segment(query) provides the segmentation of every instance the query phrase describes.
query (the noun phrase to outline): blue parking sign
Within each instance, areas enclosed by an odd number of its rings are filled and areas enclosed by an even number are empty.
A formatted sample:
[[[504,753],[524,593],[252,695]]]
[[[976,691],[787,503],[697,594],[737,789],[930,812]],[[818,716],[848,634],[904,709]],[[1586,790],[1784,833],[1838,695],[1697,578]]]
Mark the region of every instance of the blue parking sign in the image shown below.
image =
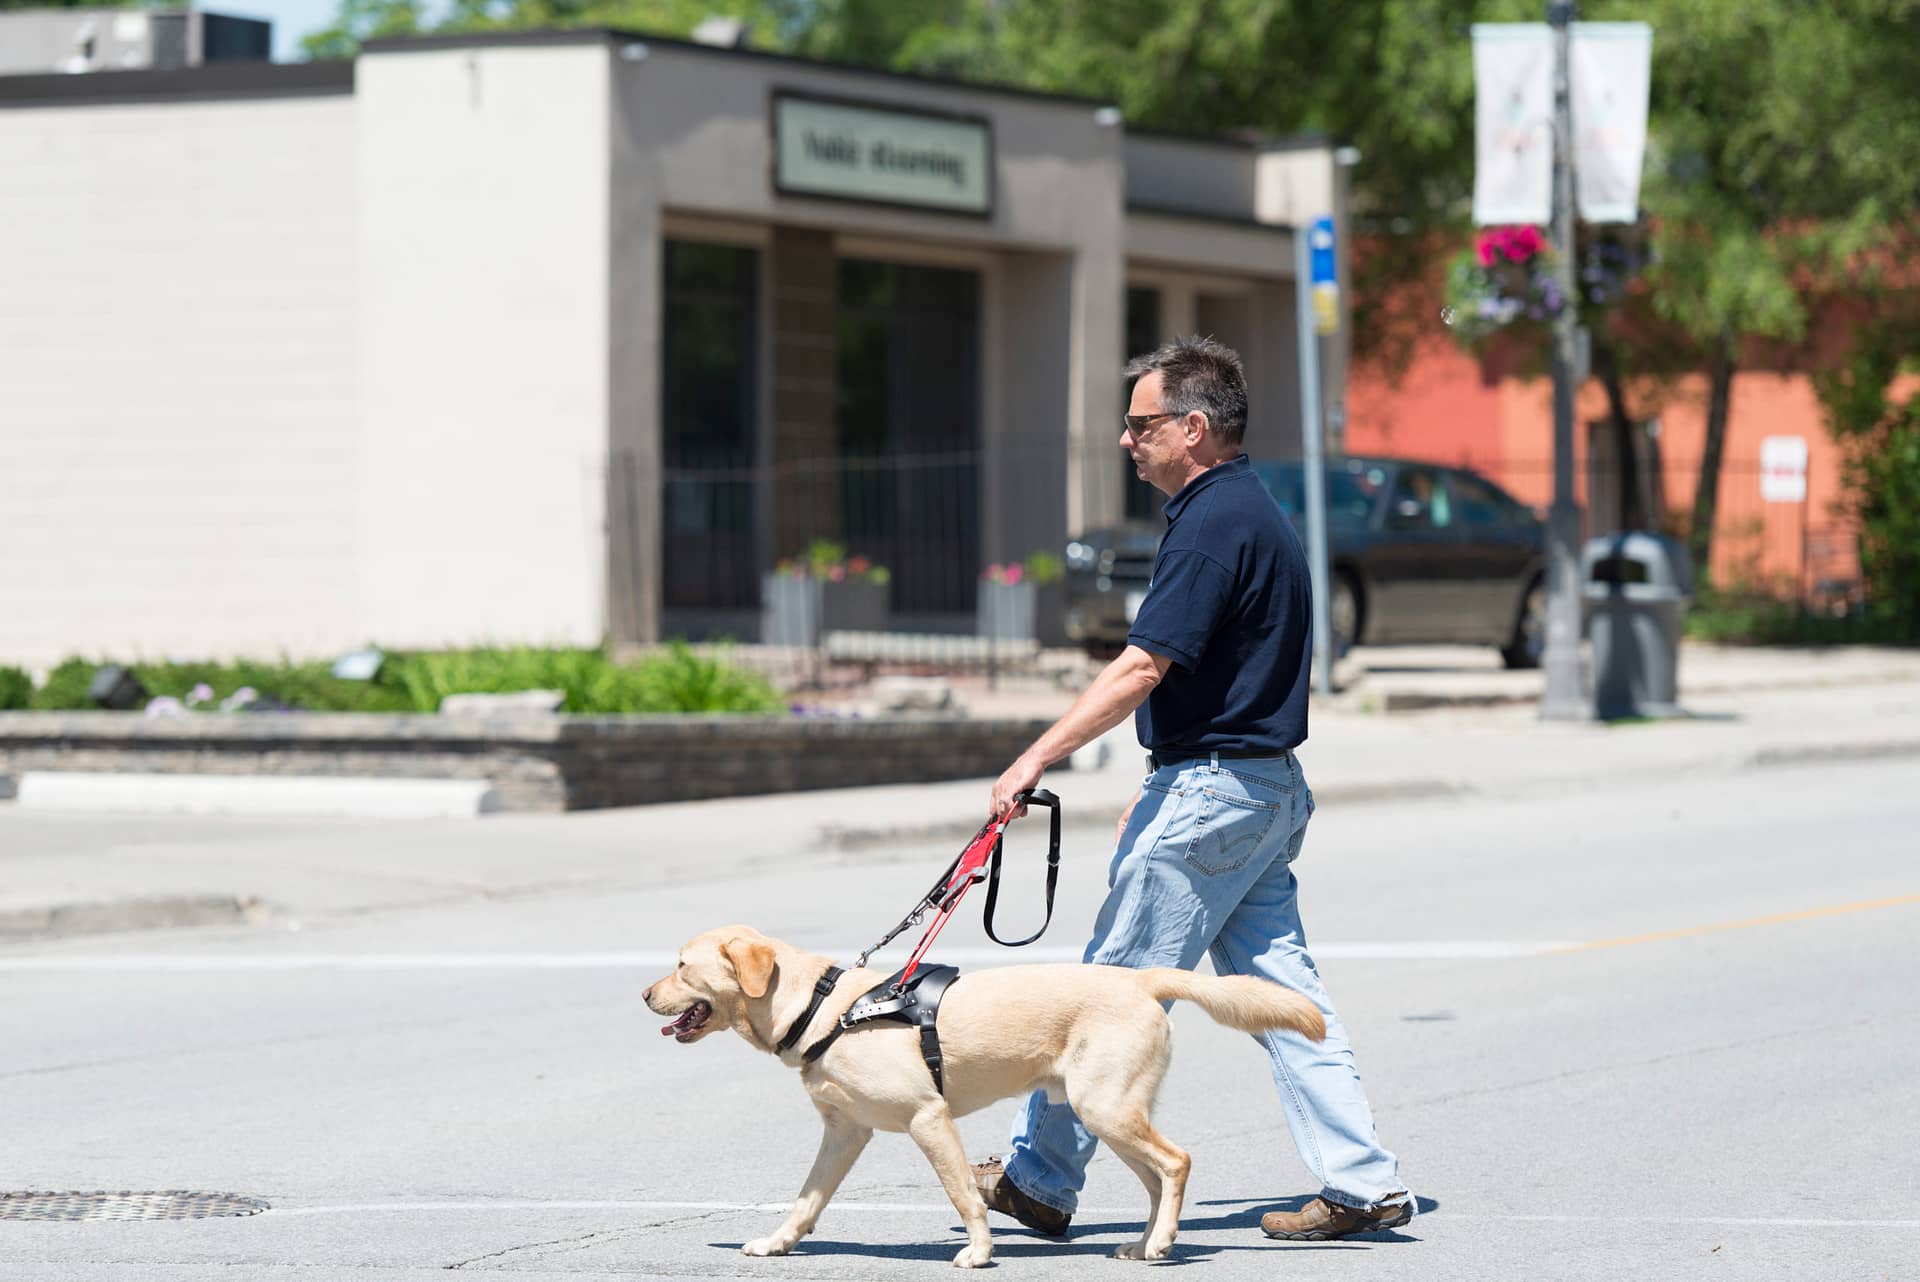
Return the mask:
[[[1323,217],[1314,220],[1310,225],[1308,233],[1310,253],[1310,285],[1337,284],[1334,224],[1331,217]]]

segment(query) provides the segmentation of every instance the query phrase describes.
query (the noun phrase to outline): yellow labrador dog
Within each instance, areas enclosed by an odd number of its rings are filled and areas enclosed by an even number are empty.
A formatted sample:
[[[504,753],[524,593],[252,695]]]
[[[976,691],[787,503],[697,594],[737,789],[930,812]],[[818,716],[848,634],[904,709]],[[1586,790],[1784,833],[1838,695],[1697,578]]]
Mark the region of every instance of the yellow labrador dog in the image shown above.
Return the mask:
[[[968,1244],[953,1260],[957,1267],[981,1267],[992,1257],[985,1205],[976,1190],[954,1117],[1038,1088],[1070,1103],[1089,1130],[1109,1145],[1144,1182],[1152,1204],[1143,1236],[1115,1252],[1117,1258],[1155,1260],[1166,1257],[1175,1235],[1191,1159],[1154,1129],[1149,1114],[1170,1059],[1170,1026],[1162,1001],[1190,999],[1225,1026],[1252,1033],[1289,1028],[1317,1041],[1325,1035],[1323,1015],[1306,996],[1261,978],[1204,976],[1181,970],[1070,964],[1016,966],[967,972],[947,990],[937,1015],[946,1093],[936,1088],[913,1028],[897,1023],[862,1024],[837,1040],[812,1064],[801,1053],[826,1036],[854,1000],[887,977],[882,971],[853,970],[841,977],[796,1037],[788,1037],[832,963],[741,925],[700,934],[681,950],[677,967],[643,994],[649,1010],[675,1020],[661,1031],[688,1045],[723,1027],[796,1068],[825,1125],[821,1147],[789,1216],[776,1232],[743,1246],[749,1256],[785,1255],[811,1229],[875,1130],[909,1133],[927,1157],[967,1228]]]

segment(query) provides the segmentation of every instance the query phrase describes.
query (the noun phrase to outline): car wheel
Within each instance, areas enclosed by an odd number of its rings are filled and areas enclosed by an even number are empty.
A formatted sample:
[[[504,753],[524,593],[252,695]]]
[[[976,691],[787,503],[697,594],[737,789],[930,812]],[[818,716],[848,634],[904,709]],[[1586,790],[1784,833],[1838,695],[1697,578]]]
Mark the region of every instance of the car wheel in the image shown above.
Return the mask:
[[[1335,661],[1345,658],[1356,642],[1360,620],[1359,592],[1350,575],[1342,573],[1335,576],[1329,602],[1330,654]]]
[[[1530,669],[1539,667],[1544,653],[1547,624],[1547,599],[1544,581],[1536,579],[1529,586],[1524,596],[1511,640],[1501,653],[1505,665],[1511,669]]]

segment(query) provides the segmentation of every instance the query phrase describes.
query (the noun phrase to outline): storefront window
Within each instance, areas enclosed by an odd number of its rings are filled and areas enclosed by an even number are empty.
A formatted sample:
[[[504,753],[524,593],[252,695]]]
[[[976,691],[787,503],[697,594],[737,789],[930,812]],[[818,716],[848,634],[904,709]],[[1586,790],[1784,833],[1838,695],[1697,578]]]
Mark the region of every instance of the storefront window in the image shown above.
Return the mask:
[[[1157,289],[1146,287],[1129,287],[1126,292],[1125,336],[1128,359],[1151,352],[1160,345],[1160,294]],[[1154,518],[1159,515],[1166,498],[1145,481],[1140,479],[1130,457],[1116,446],[1122,471],[1125,500],[1124,513],[1129,520]],[[1131,392],[1130,380],[1122,389],[1122,405],[1126,405]],[[1117,424],[1111,436],[1098,438],[1102,440],[1118,439]]]
[[[980,561],[978,392],[980,281],[973,271],[844,258],[837,267],[837,417],[842,461],[840,526],[848,548],[892,570],[892,609],[897,613],[971,613]]]
[[[663,603],[668,607],[739,609],[758,602],[753,482],[757,412],[757,251],[749,248],[668,240],[664,246],[662,342],[663,520]]]

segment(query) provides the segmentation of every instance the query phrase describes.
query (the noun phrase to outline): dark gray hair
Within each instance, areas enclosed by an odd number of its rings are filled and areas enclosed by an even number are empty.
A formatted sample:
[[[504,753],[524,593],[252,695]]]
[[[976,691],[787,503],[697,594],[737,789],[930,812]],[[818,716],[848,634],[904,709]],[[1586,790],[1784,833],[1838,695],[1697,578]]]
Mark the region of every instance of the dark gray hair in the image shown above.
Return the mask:
[[[1156,372],[1163,376],[1162,409],[1182,415],[1196,410],[1206,414],[1210,429],[1227,445],[1239,445],[1246,425],[1248,398],[1242,360],[1236,351],[1210,337],[1191,336],[1175,339],[1151,353],[1134,358],[1126,367],[1125,376],[1132,381]]]

